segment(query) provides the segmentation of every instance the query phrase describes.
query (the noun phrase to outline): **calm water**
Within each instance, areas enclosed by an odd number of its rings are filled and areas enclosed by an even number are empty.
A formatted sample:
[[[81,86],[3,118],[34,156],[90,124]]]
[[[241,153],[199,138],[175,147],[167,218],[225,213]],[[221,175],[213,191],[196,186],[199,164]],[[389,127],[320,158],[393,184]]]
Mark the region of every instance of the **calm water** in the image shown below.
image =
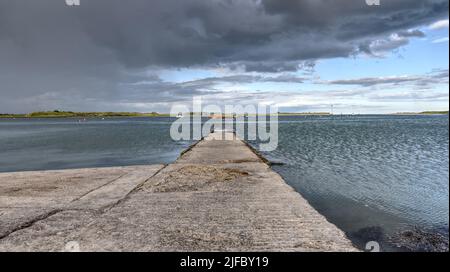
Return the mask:
[[[77,119],[67,118],[69,119],[33,119],[29,120],[19,119],[0,120],[0,172],[11,171],[50,169],[58,169],[88,167],[162,163],[168,163],[173,161],[179,156],[180,152],[189,146],[190,142],[175,142],[171,140],[169,132],[171,118],[109,118],[104,120],[98,119],[89,119],[85,122],[81,122]]]
[[[356,244],[363,245],[374,228],[385,236],[414,225],[448,234],[449,210],[449,129],[448,116],[354,116],[334,117],[284,117],[280,119],[278,150],[264,154],[271,159],[285,164],[273,167],[318,210],[347,233]],[[103,120],[93,119],[81,123],[76,119],[66,119],[0,120],[0,172],[13,171],[161,163],[167,163],[176,159],[181,151],[191,144],[190,142],[173,142],[168,135],[172,118],[115,118]],[[388,244],[383,244],[384,249],[390,249]]]

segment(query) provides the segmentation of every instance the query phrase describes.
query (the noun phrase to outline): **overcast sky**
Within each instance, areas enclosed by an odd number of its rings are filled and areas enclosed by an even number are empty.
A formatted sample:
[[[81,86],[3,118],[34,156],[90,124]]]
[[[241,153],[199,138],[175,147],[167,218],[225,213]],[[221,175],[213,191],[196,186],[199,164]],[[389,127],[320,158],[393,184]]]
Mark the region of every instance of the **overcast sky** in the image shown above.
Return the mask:
[[[235,0],[81,0],[81,6],[67,6],[64,0],[0,0],[0,113],[20,113],[41,110],[168,112],[174,103],[189,103],[193,96],[201,96],[205,102],[221,104],[242,103],[277,104],[283,112],[329,111],[332,104],[336,113],[384,113],[406,111],[447,110],[449,101],[448,45],[449,39],[448,0],[381,0],[381,6],[368,6],[364,0]]]

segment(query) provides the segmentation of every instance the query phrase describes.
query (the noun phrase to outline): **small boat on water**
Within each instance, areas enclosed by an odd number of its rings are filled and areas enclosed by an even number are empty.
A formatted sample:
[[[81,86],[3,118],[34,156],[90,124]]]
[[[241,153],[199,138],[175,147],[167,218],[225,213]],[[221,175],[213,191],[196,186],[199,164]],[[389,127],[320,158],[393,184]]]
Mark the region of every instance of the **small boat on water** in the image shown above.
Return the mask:
[[[183,114],[182,113],[178,113],[176,117],[177,118],[182,118],[183,116]]]

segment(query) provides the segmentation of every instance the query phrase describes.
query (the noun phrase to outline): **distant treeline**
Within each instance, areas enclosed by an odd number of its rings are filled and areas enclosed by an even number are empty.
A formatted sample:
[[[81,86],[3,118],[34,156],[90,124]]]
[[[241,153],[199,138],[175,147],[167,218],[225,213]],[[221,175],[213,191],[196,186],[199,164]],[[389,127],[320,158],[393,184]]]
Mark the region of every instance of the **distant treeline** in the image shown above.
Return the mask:
[[[425,111],[423,112],[401,112],[395,114],[397,115],[448,115],[449,113],[449,111]]]
[[[443,115],[447,114],[448,116],[449,112],[450,111],[426,111],[419,113],[422,114],[426,114],[424,115],[429,114],[442,114],[440,115],[445,114]]]
[[[0,114],[0,118],[64,118],[75,117],[82,118],[105,117],[166,117],[171,115],[154,112],[149,113],[127,112],[81,112],[65,111],[55,110],[53,111],[46,111],[34,112],[26,114]],[[331,115],[327,112],[307,112],[305,113],[278,113],[278,115],[283,116],[323,115]],[[210,116],[215,115],[210,113],[195,113],[191,112],[189,113],[185,113],[185,115],[189,116],[195,115]]]
[[[82,118],[103,117],[149,117],[166,116],[170,116],[167,114],[162,114],[155,112],[148,113],[128,112],[83,112],[63,111],[56,110],[52,111],[48,111],[34,112],[27,114],[0,114],[0,118],[44,118],[77,117]]]

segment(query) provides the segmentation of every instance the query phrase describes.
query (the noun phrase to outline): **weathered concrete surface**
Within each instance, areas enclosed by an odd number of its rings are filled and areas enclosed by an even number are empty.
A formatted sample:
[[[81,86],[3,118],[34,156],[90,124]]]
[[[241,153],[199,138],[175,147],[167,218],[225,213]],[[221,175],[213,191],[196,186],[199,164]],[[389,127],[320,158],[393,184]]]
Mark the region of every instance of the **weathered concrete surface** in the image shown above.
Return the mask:
[[[62,210],[75,209],[95,209],[100,210],[105,209],[119,201],[140,184],[144,182],[161,169],[165,165],[153,165],[149,166],[137,166],[102,168],[77,169],[50,171],[0,173],[0,238],[14,231]]]
[[[12,173],[0,175],[0,202],[3,207],[0,227],[5,235],[0,240],[0,251],[63,251],[69,241],[76,241],[82,251],[352,251],[356,250],[342,232],[317,212],[277,174],[240,140],[219,141],[211,140],[219,135],[215,132],[185,153],[174,163],[159,170],[161,166],[138,167],[127,172],[129,168],[112,168],[91,181],[78,182],[70,192],[54,195],[41,195],[42,199],[28,199],[35,194],[41,194],[32,184],[41,181],[43,185],[36,185],[36,188],[51,186],[69,172]],[[60,209],[11,232],[12,222],[20,221],[36,212],[32,209],[25,211],[31,205],[36,205],[37,210]],[[30,188],[22,199],[14,199],[14,192],[11,188]],[[122,179],[128,175],[133,176],[130,183]],[[83,173],[73,169],[72,175]],[[234,135],[227,133],[228,138]],[[130,190],[133,185],[136,189]]]

